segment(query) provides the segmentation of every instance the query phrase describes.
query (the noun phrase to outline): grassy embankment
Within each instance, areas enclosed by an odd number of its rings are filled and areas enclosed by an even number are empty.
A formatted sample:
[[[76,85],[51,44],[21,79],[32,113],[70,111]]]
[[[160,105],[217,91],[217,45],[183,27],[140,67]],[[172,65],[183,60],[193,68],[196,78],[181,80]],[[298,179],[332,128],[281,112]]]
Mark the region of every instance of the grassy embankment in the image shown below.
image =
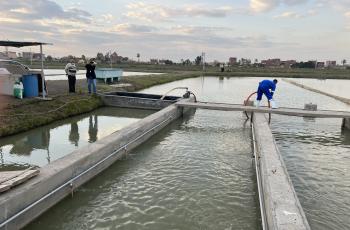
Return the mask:
[[[91,96],[87,94],[86,90],[79,90],[77,94],[67,94],[66,92],[67,88],[66,83],[57,81],[57,83],[63,83],[63,93],[49,96],[54,100],[46,101],[35,99],[27,99],[21,100],[15,99],[11,99],[8,106],[0,115],[0,137],[14,134],[28,130],[37,127],[48,124],[52,122],[72,116],[88,112],[89,112],[104,105],[98,96]],[[134,91],[169,82],[198,76],[197,74],[185,73],[173,73],[175,74],[154,75],[139,77],[125,77],[122,81],[122,83],[128,83],[132,85],[123,90]],[[99,92],[116,90],[114,88],[102,83],[97,85]],[[49,87],[55,87],[55,82],[50,82]]]
[[[238,67],[238,66],[226,68],[224,73],[219,71],[219,67],[207,66],[204,74],[205,76],[250,77],[262,77],[271,78],[275,77],[282,78],[306,78],[329,79],[350,79],[350,69],[295,69],[273,68]],[[113,67],[120,68],[125,71],[146,72],[159,72],[164,73],[183,72],[190,72],[198,74],[202,74],[202,67],[193,65],[188,66],[180,65],[157,65],[141,63],[124,63],[120,64],[113,64]],[[64,69],[65,65],[64,63],[46,63],[47,67],[44,68],[57,69]],[[34,68],[40,68],[40,63],[35,62],[29,67]],[[98,64],[98,67],[109,67],[109,64]],[[78,69],[84,69],[84,65],[80,65]]]

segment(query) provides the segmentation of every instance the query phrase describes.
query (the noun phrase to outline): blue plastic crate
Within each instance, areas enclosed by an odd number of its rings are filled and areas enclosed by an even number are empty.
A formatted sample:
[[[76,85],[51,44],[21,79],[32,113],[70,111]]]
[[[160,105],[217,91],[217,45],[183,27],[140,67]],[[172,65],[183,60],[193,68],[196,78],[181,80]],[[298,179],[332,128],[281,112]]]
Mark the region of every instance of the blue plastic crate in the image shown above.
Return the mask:
[[[115,81],[113,80],[119,81],[121,79],[123,72],[123,70],[122,69],[114,68],[100,68],[95,70],[96,78],[99,79],[103,79],[105,82],[106,84],[108,79],[111,79],[111,82]]]

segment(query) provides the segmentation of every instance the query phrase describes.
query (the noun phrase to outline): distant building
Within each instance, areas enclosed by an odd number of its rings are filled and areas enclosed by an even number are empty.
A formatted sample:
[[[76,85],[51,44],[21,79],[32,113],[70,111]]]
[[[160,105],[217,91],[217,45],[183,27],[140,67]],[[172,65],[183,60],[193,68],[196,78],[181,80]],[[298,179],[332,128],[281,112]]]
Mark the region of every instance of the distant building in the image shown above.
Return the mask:
[[[229,60],[229,65],[236,65],[237,63],[237,58],[235,57],[230,57]]]
[[[150,59],[150,63],[153,64],[158,64],[159,63],[158,59]]]
[[[274,59],[262,60],[261,63],[263,66],[268,67],[274,68],[282,66],[281,65],[281,60],[277,58]]]
[[[316,67],[321,69],[324,68],[325,68],[325,62],[317,62],[317,66]]]
[[[250,59],[242,58],[241,58],[239,62],[239,64],[245,66],[246,65],[250,65],[251,64],[251,60]]]
[[[292,66],[293,65],[297,63],[296,60],[289,60],[285,61],[281,61],[281,62],[280,66],[286,68],[291,68]]]
[[[331,68],[332,68],[336,67],[337,63],[336,65],[336,61],[326,61],[326,67]]]
[[[28,59],[28,60],[32,58],[32,52],[22,52],[22,58],[24,59]]]
[[[41,60],[41,54],[41,53],[24,52],[23,52],[22,51],[22,55],[23,59],[27,59],[28,60],[32,59],[35,60]],[[45,59],[45,54],[42,54],[43,55],[43,59]]]
[[[6,57],[10,59],[16,59],[17,57],[17,53],[12,51],[7,51],[4,53],[3,54],[5,57],[6,59]]]
[[[41,60],[41,57],[44,57],[42,58],[45,59],[45,54],[42,54],[42,56],[41,55],[41,53],[33,53],[33,60]]]

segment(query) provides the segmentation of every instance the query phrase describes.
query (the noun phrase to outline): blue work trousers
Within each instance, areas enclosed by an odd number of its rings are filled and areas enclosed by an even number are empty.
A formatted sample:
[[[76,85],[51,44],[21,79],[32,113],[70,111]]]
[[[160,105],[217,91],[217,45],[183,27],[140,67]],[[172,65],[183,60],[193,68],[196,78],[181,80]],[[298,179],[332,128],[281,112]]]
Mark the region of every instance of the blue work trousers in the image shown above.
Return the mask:
[[[93,93],[96,94],[96,79],[92,79],[88,78],[87,81],[88,79],[88,91],[90,95],[91,93],[91,89]],[[92,86],[92,90],[91,88]]]
[[[258,101],[262,100],[262,95],[265,94],[265,95],[269,101],[272,99],[273,95],[273,93],[271,93],[269,89],[265,89],[261,87],[259,87],[257,93],[257,99]]]

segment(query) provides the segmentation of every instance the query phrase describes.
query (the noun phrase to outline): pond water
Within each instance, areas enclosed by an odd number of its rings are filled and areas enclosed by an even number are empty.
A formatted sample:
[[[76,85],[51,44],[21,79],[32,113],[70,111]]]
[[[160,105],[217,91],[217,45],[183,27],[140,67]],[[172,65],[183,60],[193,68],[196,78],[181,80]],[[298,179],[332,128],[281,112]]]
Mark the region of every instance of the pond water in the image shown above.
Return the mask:
[[[333,95],[341,97],[350,99],[350,80],[332,79],[289,79],[300,84],[322,91],[326,92]]]
[[[143,110],[137,110],[110,108],[105,107],[92,112],[60,121],[25,132],[7,137],[0,138],[0,171],[26,168],[29,166],[42,166],[62,157],[83,146],[96,141],[124,127],[137,121],[150,114],[151,112]]]
[[[66,77],[65,73],[64,69],[45,69],[44,71],[45,75],[48,75],[44,78],[47,80],[65,80],[67,79],[67,75]],[[140,72],[126,72],[124,70],[122,76],[139,76],[154,75],[158,75],[163,73],[158,73]],[[79,70],[76,77],[78,79],[84,79],[87,77],[85,76],[86,70],[84,69],[80,70]],[[50,76],[50,75],[54,75],[55,76]]]
[[[126,158],[117,162],[102,174],[79,189],[73,198],[67,198],[31,224],[26,229],[197,229],[260,229],[260,219],[254,168],[251,158],[252,153],[250,127],[245,121],[243,114],[238,112],[223,112],[203,110],[197,110],[194,115],[175,122],[129,154]],[[341,119],[311,119],[272,115],[272,129],[301,203],[304,209],[312,229],[346,229],[350,224],[348,216],[350,209],[349,173],[350,169],[350,134],[341,130]],[[142,92],[162,94],[175,87],[188,86],[197,96],[200,101],[240,103],[254,90],[261,79],[255,78],[233,78],[201,77],[188,79],[150,88]],[[320,109],[350,110],[349,106],[328,97],[304,90],[280,80],[275,97],[278,104],[284,107],[296,107],[303,108],[304,104],[310,102],[317,103]],[[183,95],[183,91],[178,91],[171,94]]]
[[[312,229],[349,229],[350,223],[349,215],[350,209],[350,131],[341,130],[342,119],[313,119],[273,115],[271,127],[300,201],[306,214]],[[173,88],[178,85],[188,86],[200,95],[198,100],[220,102],[241,103],[245,97],[255,90],[254,86],[262,79],[255,78],[202,78],[198,79],[192,79],[155,87],[143,91],[146,92],[162,92]],[[303,108],[305,103],[317,103],[319,109],[343,110],[350,111],[350,106],[329,97],[305,90],[285,82],[279,81],[276,92],[275,99],[280,106]],[[349,81],[339,81],[339,89],[344,85],[349,85]]]

